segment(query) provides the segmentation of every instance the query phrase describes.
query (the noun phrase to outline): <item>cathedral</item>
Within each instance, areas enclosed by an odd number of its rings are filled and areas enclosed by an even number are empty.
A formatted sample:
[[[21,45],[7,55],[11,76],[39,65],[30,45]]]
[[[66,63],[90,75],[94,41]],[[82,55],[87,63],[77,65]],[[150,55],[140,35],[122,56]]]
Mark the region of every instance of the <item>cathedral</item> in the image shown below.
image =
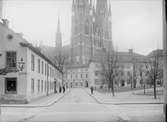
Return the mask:
[[[111,8],[110,4],[108,0],[98,0],[94,1],[90,0],[73,0],[72,5],[72,20],[71,41],[71,57],[70,55],[71,64],[77,65],[88,64],[90,60],[100,60],[107,51],[111,51],[113,50],[111,25],[112,25],[111,20]]]
[[[72,87],[80,87],[84,86],[88,87],[90,86],[101,85],[102,83],[102,77],[99,75],[94,75],[99,69],[97,69],[98,66],[102,58],[104,58],[105,54],[108,52],[113,51],[112,37],[111,8],[109,1],[110,0],[73,0],[72,3],[72,23],[71,34],[70,51],[69,62],[70,62],[66,67],[66,80],[68,84]]]

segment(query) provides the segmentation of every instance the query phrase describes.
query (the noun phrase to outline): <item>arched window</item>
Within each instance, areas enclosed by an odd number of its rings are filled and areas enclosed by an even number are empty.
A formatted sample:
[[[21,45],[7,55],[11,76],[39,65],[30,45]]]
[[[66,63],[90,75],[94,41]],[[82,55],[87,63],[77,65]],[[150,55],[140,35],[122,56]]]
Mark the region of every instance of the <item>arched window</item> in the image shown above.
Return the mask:
[[[85,27],[85,34],[88,35],[89,33],[89,24],[88,20],[86,20]]]

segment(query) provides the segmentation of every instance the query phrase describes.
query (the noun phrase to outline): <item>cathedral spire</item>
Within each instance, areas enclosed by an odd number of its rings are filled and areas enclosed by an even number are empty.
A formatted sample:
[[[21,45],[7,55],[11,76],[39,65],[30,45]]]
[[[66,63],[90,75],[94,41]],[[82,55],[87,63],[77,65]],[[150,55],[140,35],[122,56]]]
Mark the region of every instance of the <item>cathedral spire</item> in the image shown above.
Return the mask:
[[[111,3],[109,1],[109,5],[108,12],[109,17],[111,17]]]
[[[60,30],[60,18],[58,16],[58,20],[57,29],[57,33],[61,33]]]
[[[60,20],[58,16],[58,19],[57,29],[56,38],[56,46],[57,50],[61,50],[62,46],[62,39],[60,27]]]
[[[72,11],[74,11],[75,7],[75,0],[73,0],[72,5]]]
[[[108,7],[107,0],[97,0],[96,3],[96,12],[97,16],[106,17],[106,15],[108,11]]]

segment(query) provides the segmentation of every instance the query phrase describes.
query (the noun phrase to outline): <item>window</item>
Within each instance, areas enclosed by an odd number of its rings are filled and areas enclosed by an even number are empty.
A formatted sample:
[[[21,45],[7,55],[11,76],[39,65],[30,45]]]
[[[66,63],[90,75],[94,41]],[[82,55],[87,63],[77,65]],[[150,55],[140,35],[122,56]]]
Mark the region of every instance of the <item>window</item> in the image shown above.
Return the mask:
[[[8,68],[16,68],[16,52],[12,51],[11,52],[7,52],[6,55],[6,64]]]
[[[40,80],[38,80],[38,92],[40,92]]]
[[[95,76],[98,76],[98,71],[95,71]]]
[[[34,79],[32,77],[31,82],[31,91],[33,94],[35,90],[34,83]]]
[[[33,54],[31,56],[31,70],[34,71],[35,69],[35,58]]]
[[[51,85],[52,82],[50,80],[50,91],[52,88],[52,83]]]
[[[82,74],[80,74],[81,79],[82,78]]]
[[[88,35],[89,33],[89,25],[88,20],[85,25],[85,34]]]
[[[42,75],[44,72],[44,64],[42,60]]]
[[[47,75],[47,65],[45,63],[45,75]]]
[[[40,59],[38,59],[38,73],[40,73]]]
[[[45,79],[45,91],[47,91],[47,83]]]
[[[86,78],[88,78],[88,74],[86,74]]]
[[[5,93],[10,94],[16,94],[17,92],[17,78],[6,78],[5,81]]]
[[[41,92],[43,92],[43,79],[41,82]]]

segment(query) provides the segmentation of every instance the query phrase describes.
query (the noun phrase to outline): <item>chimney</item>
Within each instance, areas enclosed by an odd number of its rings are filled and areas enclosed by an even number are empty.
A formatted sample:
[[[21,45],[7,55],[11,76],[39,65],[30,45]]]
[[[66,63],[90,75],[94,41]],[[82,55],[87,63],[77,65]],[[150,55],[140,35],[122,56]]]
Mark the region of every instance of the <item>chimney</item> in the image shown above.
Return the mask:
[[[133,53],[133,49],[129,49],[129,53],[132,54]]]

